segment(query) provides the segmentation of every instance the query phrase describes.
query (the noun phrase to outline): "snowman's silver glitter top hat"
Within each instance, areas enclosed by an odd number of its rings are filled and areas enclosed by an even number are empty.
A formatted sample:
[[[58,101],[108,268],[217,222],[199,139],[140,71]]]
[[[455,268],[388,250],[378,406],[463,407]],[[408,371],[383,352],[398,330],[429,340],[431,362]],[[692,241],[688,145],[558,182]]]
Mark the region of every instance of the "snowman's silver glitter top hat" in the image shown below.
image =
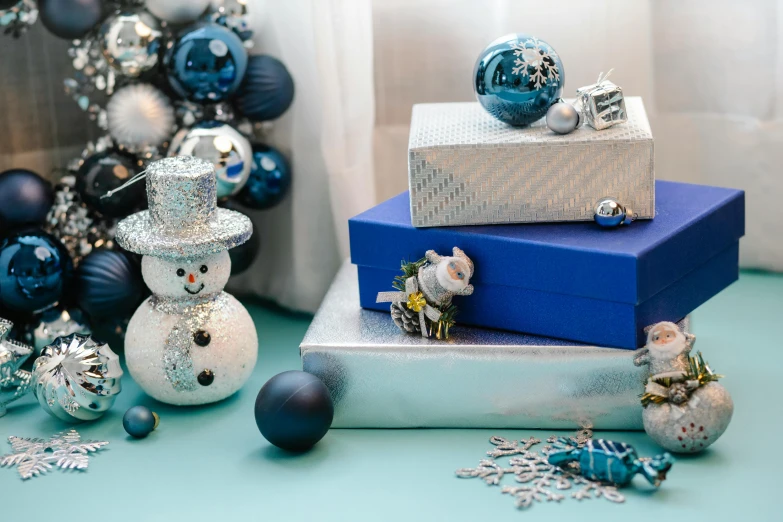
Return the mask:
[[[115,240],[125,249],[138,254],[169,258],[198,258],[232,248],[245,242],[252,235],[252,224],[249,218],[241,213],[217,207],[215,168],[210,162],[190,156],[180,156],[160,160],[150,164],[146,172],[147,193],[149,210],[138,212],[120,221],[117,225]]]

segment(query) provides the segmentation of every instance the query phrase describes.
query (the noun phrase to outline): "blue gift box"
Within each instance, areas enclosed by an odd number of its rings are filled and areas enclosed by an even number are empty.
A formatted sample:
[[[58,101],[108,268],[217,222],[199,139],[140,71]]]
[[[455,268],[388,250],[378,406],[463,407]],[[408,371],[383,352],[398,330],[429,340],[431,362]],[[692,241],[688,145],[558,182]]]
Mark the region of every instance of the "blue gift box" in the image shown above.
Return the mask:
[[[453,246],[461,247],[475,262],[475,273],[471,281],[476,290],[472,296],[454,298],[459,310],[457,323],[516,331],[633,350],[645,343],[644,327],[662,320],[679,320],[737,279],[739,238],[744,235],[744,191],[664,181],[656,181],[656,219],[614,229],[603,229],[593,223],[562,223],[451,227],[416,229],[411,224],[408,193],[401,194],[349,220],[352,263],[358,265],[361,307],[388,311],[388,303],[375,303],[377,292],[388,291],[402,261],[420,259],[428,248],[448,254]]]

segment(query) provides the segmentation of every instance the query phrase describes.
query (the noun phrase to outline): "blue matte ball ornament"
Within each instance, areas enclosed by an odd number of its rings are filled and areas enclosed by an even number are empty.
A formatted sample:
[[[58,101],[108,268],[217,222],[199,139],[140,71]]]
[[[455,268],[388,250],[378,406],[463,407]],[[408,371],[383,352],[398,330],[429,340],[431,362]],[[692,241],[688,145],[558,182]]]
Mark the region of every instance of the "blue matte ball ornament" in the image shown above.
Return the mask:
[[[249,58],[247,72],[244,80],[236,96],[235,105],[242,114],[252,121],[264,121],[276,119],[284,113],[290,106],[294,97],[294,83],[292,77],[283,63],[273,57],[265,55],[256,55]]]
[[[260,390],[255,403],[255,416],[258,427],[263,436],[271,443],[283,449],[291,451],[304,451],[309,449],[327,433],[333,420],[334,408],[328,388],[314,375],[301,371],[287,371],[272,377]]]
[[[260,210],[271,208],[279,203],[286,195],[291,183],[291,169],[285,157],[276,149],[263,144],[253,144],[253,150],[251,172],[249,178],[236,198],[240,203],[247,207]]]
[[[234,93],[239,87],[244,77],[249,57],[240,38],[232,31],[222,26],[212,23],[196,25],[183,31],[168,50],[164,60],[165,68],[170,85],[181,96],[191,101],[201,103],[222,101]]]
[[[138,405],[127,410],[123,417],[123,427],[128,434],[135,438],[143,438],[150,434],[159,425],[159,418],[157,414],[144,406]]]
[[[0,243],[0,302],[3,306],[16,311],[27,313],[42,311],[58,303],[61,299],[72,274],[73,264],[66,249],[56,238],[38,229],[30,229],[13,234]]]
[[[0,173],[0,228],[5,230],[9,228],[43,223],[53,203],[54,196],[51,184],[32,171],[21,169],[13,169]]]
[[[124,317],[134,311],[144,295],[145,290],[140,267],[121,251],[101,249],[92,252],[82,260],[76,271],[75,282],[76,299],[79,307],[94,319],[107,319]]]
[[[545,116],[549,107],[560,99],[565,81],[564,69],[561,60],[553,48],[545,42],[534,37],[522,33],[503,36],[492,42],[480,55],[474,67],[473,84],[477,99],[490,114],[499,120],[511,125],[518,126],[528,125]]]
[[[38,0],[37,4],[40,18],[43,25],[52,33],[61,38],[70,40],[83,37],[102,20],[104,12],[104,2],[100,0]]]

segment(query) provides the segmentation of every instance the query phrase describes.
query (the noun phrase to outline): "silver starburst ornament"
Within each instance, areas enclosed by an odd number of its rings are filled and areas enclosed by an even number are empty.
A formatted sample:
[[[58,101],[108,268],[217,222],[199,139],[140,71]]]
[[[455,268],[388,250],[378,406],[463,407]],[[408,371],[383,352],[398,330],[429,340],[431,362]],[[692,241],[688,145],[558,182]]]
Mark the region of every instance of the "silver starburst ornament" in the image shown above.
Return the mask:
[[[8,440],[12,448],[12,453],[0,457],[0,467],[15,467],[23,480],[44,474],[56,467],[65,470],[71,469],[86,470],[89,464],[89,453],[97,452],[109,443],[105,441],[82,441],[79,433],[74,429],[54,435],[50,439],[30,438],[22,438],[11,435]]]
[[[7,405],[25,395],[30,389],[31,376],[29,372],[21,369],[22,364],[28,359],[33,352],[33,348],[23,344],[7,338],[13,326],[13,322],[0,318],[0,418],[7,413]]]
[[[43,350],[33,367],[33,391],[43,409],[53,416],[63,420],[74,422],[93,420],[103,415],[113,404],[117,395],[121,390],[121,377],[123,373],[118,356],[105,344],[98,343],[88,336],[73,334],[66,337],[61,337]]]

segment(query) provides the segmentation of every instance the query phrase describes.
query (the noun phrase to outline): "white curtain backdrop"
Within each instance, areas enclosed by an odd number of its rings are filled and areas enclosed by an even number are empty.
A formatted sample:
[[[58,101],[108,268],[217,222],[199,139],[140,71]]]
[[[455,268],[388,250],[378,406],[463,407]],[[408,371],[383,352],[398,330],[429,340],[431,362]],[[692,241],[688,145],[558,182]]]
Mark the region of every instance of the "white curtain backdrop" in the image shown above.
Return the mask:
[[[566,94],[595,81],[599,72],[614,68],[612,79],[629,95],[643,96],[655,138],[657,178],[742,188],[747,191],[747,233],[741,244],[742,265],[783,271],[783,103],[783,0],[548,0],[373,0],[376,111],[375,158],[378,199],[385,199],[406,189],[407,138],[412,103],[474,100],[470,79],[474,62],[484,45],[501,35],[512,32],[528,32],[550,43],[560,53],[566,72]]]
[[[332,0],[252,1],[253,28],[256,34],[254,53],[272,54],[284,62],[293,76],[296,90],[294,102],[288,113],[275,123],[269,141],[288,155],[292,162],[293,182],[289,196],[280,206],[268,211],[250,213],[263,245],[254,264],[244,273],[232,279],[228,290],[238,295],[251,294],[272,297],[283,306],[312,312],[317,308],[343,258],[348,255],[347,219],[374,205],[375,197],[372,152],[372,134],[374,118],[372,17],[370,1]]]

